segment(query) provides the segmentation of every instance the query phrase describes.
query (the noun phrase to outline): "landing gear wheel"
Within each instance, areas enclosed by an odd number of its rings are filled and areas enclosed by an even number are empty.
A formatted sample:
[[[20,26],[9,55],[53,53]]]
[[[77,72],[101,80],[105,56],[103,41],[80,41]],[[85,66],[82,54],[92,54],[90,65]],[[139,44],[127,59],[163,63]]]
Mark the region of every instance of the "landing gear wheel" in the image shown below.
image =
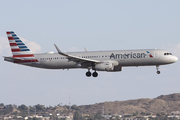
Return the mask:
[[[156,64],[157,74],[160,74],[159,67],[159,65],[157,65]]]
[[[98,73],[97,72],[93,72],[93,77],[97,77],[98,75]]]
[[[91,72],[89,70],[87,73],[86,71],[86,76],[89,77],[91,76]]]
[[[157,71],[157,74],[160,74],[160,71]]]

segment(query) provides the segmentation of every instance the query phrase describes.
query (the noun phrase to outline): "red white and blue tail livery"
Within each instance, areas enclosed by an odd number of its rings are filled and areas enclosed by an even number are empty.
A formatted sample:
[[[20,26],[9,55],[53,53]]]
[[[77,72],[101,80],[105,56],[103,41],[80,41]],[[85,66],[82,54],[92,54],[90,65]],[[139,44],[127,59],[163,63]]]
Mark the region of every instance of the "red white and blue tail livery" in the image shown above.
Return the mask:
[[[12,59],[10,56],[9,59],[15,60],[14,61],[15,63],[19,63],[38,62],[37,58],[36,60],[34,54],[30,50],[22,41],[13,31],[9,31],[5,33],[7,33],[7,35],[11,49],[13,57],[12,55]]]
[[[122,70],[123,67],[132,66],[156,66],[157,72],[157,74],[160,74],[159,67],[160,65],[164,65],[174,63],[179,59],[166,50],[155,49],[151,49],[131,50],[124,50],[102,51],[87,51],[87,50],[83,52],[73,52],[65,53],[61,52],[59,48],[55,45],[55,47],[58,53],[48,52],[50,53],[38,54],[33,54],[32,52],[23,42],[13,31],[8,31],[7,34],[12,53],[12,57],[4,57],[4,60],[10,62],[29,66],[48,69],[71,69],[78,68],[87,69],[86,75],[87,77],[94,76],[92,77],[97,77],[98,75],[97,71],[117,72]],[[90,72],[91,69],[95,71],[92,73]]]

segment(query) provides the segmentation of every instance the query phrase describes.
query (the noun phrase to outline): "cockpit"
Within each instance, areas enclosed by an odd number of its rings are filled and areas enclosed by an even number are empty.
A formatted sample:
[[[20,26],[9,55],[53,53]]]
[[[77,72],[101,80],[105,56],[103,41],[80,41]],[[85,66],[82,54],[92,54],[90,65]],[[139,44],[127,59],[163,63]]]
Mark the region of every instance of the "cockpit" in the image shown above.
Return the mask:
[[[164,53],[164,55],[172,55],[172,53]]]

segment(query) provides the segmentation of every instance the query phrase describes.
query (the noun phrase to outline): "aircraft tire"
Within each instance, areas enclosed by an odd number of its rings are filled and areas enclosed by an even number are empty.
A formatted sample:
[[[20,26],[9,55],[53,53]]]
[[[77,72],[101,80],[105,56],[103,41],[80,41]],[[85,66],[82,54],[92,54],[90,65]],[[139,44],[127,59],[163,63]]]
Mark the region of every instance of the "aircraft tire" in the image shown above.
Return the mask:
[[[97,72],[93,72],[93,77],[97,77],[98,75],[98,73]]]
[[[160,71],[157,71],[157,74],[160,74]]]
[[[89,77],[91,76],[91,72],[89,70],[87,73],[86,71],[86,76]]]

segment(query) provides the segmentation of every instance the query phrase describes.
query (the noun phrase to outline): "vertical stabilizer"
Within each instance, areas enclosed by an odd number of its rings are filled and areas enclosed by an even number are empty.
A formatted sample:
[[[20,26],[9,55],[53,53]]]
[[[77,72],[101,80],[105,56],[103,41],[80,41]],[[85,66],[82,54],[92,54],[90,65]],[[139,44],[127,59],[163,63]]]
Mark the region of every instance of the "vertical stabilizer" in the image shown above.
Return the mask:
[[[20,61],[23,62],[37,62],[37,61],[34,56],[34,54],[30,50],[20,39],[13,31],[7,31],[7,33],[6,31],[7,35],[11,49],[13,57],[13,58],[17,58],[24,59]]]

